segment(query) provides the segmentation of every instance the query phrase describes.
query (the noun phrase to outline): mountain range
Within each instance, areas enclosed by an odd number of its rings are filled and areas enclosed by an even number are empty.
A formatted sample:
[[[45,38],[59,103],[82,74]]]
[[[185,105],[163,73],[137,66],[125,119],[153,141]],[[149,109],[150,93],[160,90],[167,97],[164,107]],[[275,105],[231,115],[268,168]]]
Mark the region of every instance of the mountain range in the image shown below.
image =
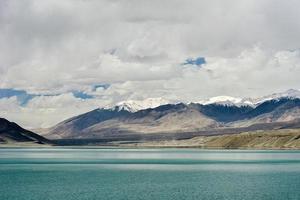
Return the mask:
[[[300,91],[298,90],[292,89],[287,90],[287,91],[279,93],[275,93],[261,97],[255,98],[244,98],[228,96],[217,96],[202,100],[191,103],[196,103],[204,105],[213,104],[229,105],[240,106],[248,106],[255,107],[261,103],[265,102],[265,101],[278,99],[283,98],[300,98]],[[108,108],[113,108],[117,106],[120,108],[118,109],[123,109],[131,112],[135,112],[141,110],[149,108],[153,108],[157,107],[161,105],[169,104],[173,104],[180,103],[179,101],[170,100],[160,97],[158,98],[149,98],[142,100],[133,100],[123,101],[111,106],[105,107]]]
[[[173,104],[162,98],[143,101],[132,101],[120,103],[113,107],[107,108],[99,108],[94,110],[66,120],[50,128],[40,132],[44,136],[51,139],[100,139],[130,141],[133,140],[151,140],[174,139],[183,139],[190,138],[201,135],[215,135],[239,133],[247,131],[260,130],[269,130],[291,128],[300,128],[300,91],[296,90],[289,90],[283,93],[274,94],[260,98],[254,99],[247,98],[243,99],[228,97],[211,98],[206,101],[191,103],[177,103]]]
[[[11,122],[3,118],[0,118],[0,144],[6,143],[4,144],[11,143],[22,142],[26,142],[40,144],[50,144],[51,142],[47,139],[30,131],[23,128],[13,122]]]

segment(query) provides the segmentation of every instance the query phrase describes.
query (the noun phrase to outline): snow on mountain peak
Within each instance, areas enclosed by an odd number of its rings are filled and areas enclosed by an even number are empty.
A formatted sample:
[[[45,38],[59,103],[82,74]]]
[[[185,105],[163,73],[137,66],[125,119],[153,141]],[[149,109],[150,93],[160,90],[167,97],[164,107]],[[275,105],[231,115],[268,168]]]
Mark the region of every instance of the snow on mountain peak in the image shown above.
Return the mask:
[[[205,102],[205,104],[209,104],[219,102],[226,102],[228,101],[234,103],[239,103],[243,100],[241,98],[237,98],[229,96],[215,96],[217,97],[213,97],[209,99],[207,99],[209,100]]]
[[[292,89],[291,89],[281,93],[276,93],[259,98],[239,98],[228,96],[220,96],[212,97],[208,99],[199,101],[193,103],[198,103],[203,105],[214,104],[224,105],[233,106],[231,105],[238,106],[249,106],[254,107],[266,101],[268,101],[274,99],[278,99],[286,97],[291,98],[300,98],[300,90]],[[157,98],[150,98],[143,100],[131,100],[123,101],[118,103],[114,106],[109,108],[120,110],[126,110],[130,112],[134,112],[145,109],[158,107],[159,106],[172,103],[180,103],[178,102],[172,102],[169,100],[168,100],[161,97]]]
[[[206,100],[201,101],[197,102],[204,105],[212,104],[229,105],[234,105],[239,106],[248,105],[252,106],[252,102],[247,99],[237,98],[229,96],[215,96],[217,97],[213,97]]]
[[[211,104],[231,105],[240,106],[255,106],[269,100],[284,98],[284,97],[291,98],[300,98],[300,90],[292,89],[287,90],[287,91],[279,93],[274,93],[270,95],[265,96],[260,98],[237,98],[229,96],[221,96],[213,97],[203,101],[197,102],[204,105]]]
[[[159,107],[157,106],[164,105],[169,103],[171,102],[165,99],[160,97],[161,98],[150,98],[143,100],[129,100],[120,102],[116,104],[116,107],[120,110],[126,110],[132,112],[134,112],[145,109]]]
[[[284,97],[291,98],[300,98],[300,90],[292,89],[290,89],[284,92],[277,93],[273,93],[273,94],[258,98],[253,99],[254,104],[259,104],[269,100],[284,98]]]

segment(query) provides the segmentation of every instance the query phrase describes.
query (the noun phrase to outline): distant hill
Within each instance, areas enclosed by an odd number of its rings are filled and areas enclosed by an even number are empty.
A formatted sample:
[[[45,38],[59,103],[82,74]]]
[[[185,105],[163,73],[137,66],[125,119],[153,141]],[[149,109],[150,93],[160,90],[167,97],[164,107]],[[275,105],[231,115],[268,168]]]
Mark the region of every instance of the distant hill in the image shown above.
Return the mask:
[[[185,103],[161,105],[155,108],[150,108],[133,112],[117,107],[109,109],[98,109],[66,120],[47,130],[44,134],[45,137],[55,139],[98,139],[113,138],[126,140],[152,138],[167,138],[179,139],[197,136],[198,135],[208,135],[238,133],[246,131],[265,130],[269,130],[278,129],[286,127],[299,127],[300,121],[300,99],[296,98],[283,97],[266,101],[255,106],[255,107],[245,105],[241,106],[222,104],[210,104],[204,105],[196,103],[184,104]]]
[[[46,144],[51,142],[47,139],[43,137],[25,129],[24,129],[15,123],[14,122],[10,122],[7,120],[3,118],[0,118],[0,144],[7,143],[29,142],[40,144]]]
[[[192,147],[197,148],[230,149],[300,149],[300,129],[278,129],[280,130],[260,131],[254,131],[246,132],[238,134],[228,134],[213,136],[202,136],[194,137],[190,139],[176,140],[147,141],[141,142],[130,143],[120,144],[121,146],[132,147]]]

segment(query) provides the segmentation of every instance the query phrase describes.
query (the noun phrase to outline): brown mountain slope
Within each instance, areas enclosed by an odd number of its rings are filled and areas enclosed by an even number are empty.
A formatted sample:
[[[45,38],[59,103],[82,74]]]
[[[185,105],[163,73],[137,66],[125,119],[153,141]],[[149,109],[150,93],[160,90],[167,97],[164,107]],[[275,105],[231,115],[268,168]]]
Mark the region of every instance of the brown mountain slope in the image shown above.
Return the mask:
[[[300,149],[300,129],[285,129],[281,130],[261,131],[256,131],[246,132],[238,134],[230,134],[214,136],[203,136],[195,137],[191,139],[181,140],[171,140],[159,141],[143,142],[127,144],[123,144],[122,146],[148,147],[192,147],[226,149]]]
[[[134,138],[128,136],[133,136],[137,138],[145,138],[146,135],[159,135],[166,137],[173,134],[179,139],[178,134],[194,136],[197,135],[216,135],[230,133],[239,133],[247,131],[262,130],[272,130],[282,128],[286,126],[298,127],[298,122],[300,118],[300,99],[282,98],[284,99],[272,100],[263,103],[255,107],[243,107],[211,104],[209,105],[193,104],[169,104],[150,109],[141,110],[133,113],[118,108],[108,109],[98,109],[72,118],[64,121],[44,132],[45,137],[53,139],[89,139],[94,138],[98,139],[117,138]]]

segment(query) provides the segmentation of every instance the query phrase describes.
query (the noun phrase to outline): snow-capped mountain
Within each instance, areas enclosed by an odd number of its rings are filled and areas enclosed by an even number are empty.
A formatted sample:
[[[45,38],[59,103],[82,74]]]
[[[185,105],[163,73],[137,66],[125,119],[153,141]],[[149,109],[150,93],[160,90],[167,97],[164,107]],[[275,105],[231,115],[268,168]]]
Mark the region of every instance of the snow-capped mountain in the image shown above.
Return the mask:
[[[228,105],[243,106],[254,106],[253,102],[251,100],[247,99],[238,98],[229,96],[217,96],[215,97],[209,98],[209,99],[197,102],[198,103],[204,105],[213,104]]]
[[[214,134],[218,132],[219,134],[232,133],[236,127],[238,132],[242,131],[267,130],[271,130],[281,128],[300,128],[300,99],[283,98],[276,101],[267,101],[254,107],[229,107],[212,104],[207,105],[195,104],[171,104],[159,106],[152,109],[148,109],[138,112],[131,112],[124,109],[138,109],[156,106],[157,100],[138,101],[133,104],[124,103],[120,104],[123,109],[117,107],[106,109],[97,109],[71,118],[64,121],[49,129],[44,135],[50,138],[61,138],[65,139],[84,138],[88,139],[93,138],[101,139],[105,138],[109,139],[116,138],[127,141],[135,138],[138,140],[145,139],[149,133],[149,139],[156,135],[160,135],[158,139],[163,139],[171,133],[173,139],[174,134],[181,135],[178,133],[197,133]],[[139,133],[143,137],[137,136]],[[164,101],[160,100],[159,104]]]
[[[266,101],[273,100],[273,99],[288,98],[300,98],[300,90],[292,89],[290,89],[284,92],[276,93],[258,98],[256,98],[252,99],[252,102],[256,105],[257,105]]]
[[[163,105],[171,103],[171,102],[163,98],[148,98],[144,100],[133,100],[123,101],[116,104],[115,108],[116,108],[119,110],[126,110],[130,112],[134,112],[145,109],[150,108],[154,108]]]
[[[260,98],[243,98],[228,96],[219,96],[213,97],[203,100],[196,102],[190,102],[192,103],[196,103],[204,105],[215,104],[221,105],[236,106],[240,107],[242,106],[246,106],[255,107],[264,102],[267,101],[274,99],[278,99],[286,97],[287,98],[299,98],[300,100],[300,91],[295,89],[291,89],[284,92],[278,93],[274,93],[270,95],[264,96]],[[109,107],[112,109],[123,110],[125,110],[131,112],[135,112],[141,110],[150,108],[154,108],[162,105],[169,104],[179,103],[181,102],[176,102],[165,99],[166,98],[148,98],[144,100],[129,100],[120,102],[115,105]]]
[[[205,105],[211,104],[230,105],[234,105],[239,107],[242,106],[250,106],[254,107],[264,102],[271,100],[283,98],[300,98],[300,90],[292,89],[287,90],[287,91],[279,93],[274,93],[270,95],[265,96],[258,98],[239,98],[228,96],[219,96],[210,98],[206,100],[203,100],[196,103],[199,103]]]

